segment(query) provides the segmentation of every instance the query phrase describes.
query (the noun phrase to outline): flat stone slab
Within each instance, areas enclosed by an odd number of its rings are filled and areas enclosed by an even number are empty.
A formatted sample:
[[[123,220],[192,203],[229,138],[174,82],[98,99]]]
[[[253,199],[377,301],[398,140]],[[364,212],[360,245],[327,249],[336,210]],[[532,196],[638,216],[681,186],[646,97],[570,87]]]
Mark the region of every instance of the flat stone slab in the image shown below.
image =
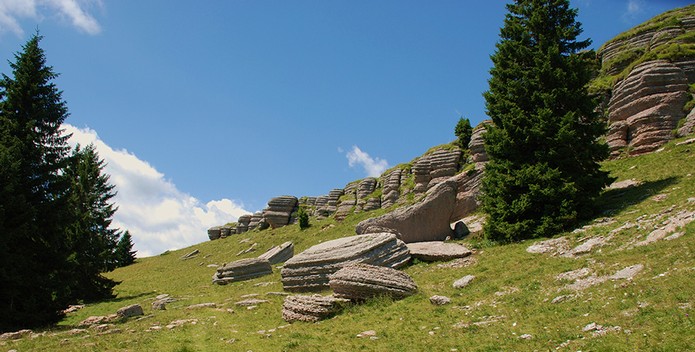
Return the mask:
[[[363,263],[392,268],[399,268],[407,264],[410,259],[409,251],[405,244],[390,233],[377,233],[347,237],[325,242],[310,248],[285,262],[281,274],[284,289],[290,291],[305,291],[320,290],[329,287],[329,276],[344,267],[351,264]]]
[[[272,268],[267,259],[250,258],[248,259],[244,259],[229,263],[217,269],[216,273],[212,276],[213,283],[223,285],[232,282],[246,280],[270,274],[272,273]]]
[[[279,263],[284,262],[293,257],[294,253],[294,246],[292,241],[288,241],[280,245],[274,247],[259,256],[258,258],[268,260],[270,264],[275,264]]]
[[[471,255],[472,251],[463,245],[455,243],[447,243],[439,241],[433,241],[429,242],[424,242],[408,243],[407,246],[412,257],[425,261],[446,261],[466,257]]]
[[[386,295],[396,299],[401,299],[414,294],[417,290],[417,286],[411,277],[406,273],[390,268],[377,266],[366,264],[354,264],[345,267],[330,276],[330,286],[336,297],[350,299],[356,301],[360,301],[377,296]]]

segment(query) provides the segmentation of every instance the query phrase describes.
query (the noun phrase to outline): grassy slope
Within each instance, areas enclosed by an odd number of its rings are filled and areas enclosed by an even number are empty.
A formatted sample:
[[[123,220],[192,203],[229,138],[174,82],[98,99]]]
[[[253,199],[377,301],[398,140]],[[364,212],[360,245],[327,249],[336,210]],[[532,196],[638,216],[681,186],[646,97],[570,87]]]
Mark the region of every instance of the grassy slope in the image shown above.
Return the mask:
[[[624,243],[642,239],[665,218],[656,214],[674,214],[680,210],[694,211],[695,183],[691,174],[695,169],[695,145],[676,146],[671,142],[663,152],[605,163],[605,168],[621,180],[633,178],[643,181],[643,185],[627,190],[606,192],[600,205],[603,217],[610,216],[615,222],[579,233],[564,234],[574,243],[589,236],[603,236],[625,223],[645,219],[653,220],[618,233],[608,245],[577,259],[531,254],[524,251],[532,242],[501,246],[484,246],[472,239],[463,242],[477,247],[476,264],[461,268],[443,268],[434,263],[415,263],[404,270],[419,284],[419,294],[400,301],[377,300],[349,308],[335,318],[315,324],[303,323],[288,324],[281,319],[282,297],[266,296],[266,292],[281,291],[279,269],[270,276],[223,286],[211,285],[211,276],[215,269],[206,266],[257,255],[271,246],[289,240],[295,241],[297,253],[319,242],[353,234],[354,225],[360,220],[383,211],[351,216],[342,223],[312,220],[313,227],[302,232],[296,226],[239,235],[140,260],[136,264],[107,274],[123,283],[116,287],[118,298],[113,301],[93,304],[68,316],[58,327],[48,330],[44,336],[0,343],[3,350],[120,351],[215,351],[220,350],[291,351],[360,350],[379,351],[550,350],[569,340],[564,350],[695,350],[695,327],[692,315],[695,296],[692,279],[695,275],[695,222],[688,225],[684,237],[633,249],[620,249]],[[560,273],[586,267],[602,276],[640,262],[646,268],[630,281],[608,281],[580,292],[578,297],[556,304],[549,303],[554,297],[570,292],[560,290],[567,282],[554,278]],[[88,316],[112,314],[120,307],[135,303],[142,305],[148,318],[115,324],[122,332],[98,336],[93,330],[73,335],[66,332]],[[243,295],[255,293],[270,301],[251,311],[234,305]],[[592,322],[606,326],[620,326],[622,330],[597,338],[581,329]],[[151,311],[150,305],[155,295],[166,293],[180,299],[163,311]],[[197,319],[197,324],[149,332],[144,331],[154,325],[164,326],[177,319]],[[477,278],[465,289],[452,289],[453,281],[470,273]],[[452,305],[435,307],[427,299],[434,294],[450,296]],[[484,326],[454,327],[455,324],[492,320],[488,317],[501,317]],[[354,336],[364,330],[376,330],[378,340],[362,339]],[[213,301],[219,308],[183,309],[189,305]],[[253,243],[259,243],[257,252],[241,256],[235,255]],[[201,251],[198,257],[184,261],[179,258],[194,248]],[[656,194],[666,194],[665,200],[655,201]],[[269,338],[258,330],[272,330]],[[273,282],[265,287],[253,285],[262,282]],[[518,338],[523,334],[533,335],[529,340]],[[251,243],[239,243],[248,237]],[[669,213],[663,211],[676,207]]]

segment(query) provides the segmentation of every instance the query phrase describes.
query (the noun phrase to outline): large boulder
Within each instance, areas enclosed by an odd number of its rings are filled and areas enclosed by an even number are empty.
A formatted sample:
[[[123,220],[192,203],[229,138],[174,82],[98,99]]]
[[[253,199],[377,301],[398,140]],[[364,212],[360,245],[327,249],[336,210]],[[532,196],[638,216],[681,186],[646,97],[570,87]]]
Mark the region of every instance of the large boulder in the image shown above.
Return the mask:
[[[463,245],[455,243],[448,243],[437,241],[433,241],[431,242],[426,242],[408,243],[407,246],[411,253],[411,257],[426,261],[446,261],[466,257],[472,254],[472,251]]]
[[[249,230],[249,226],[251,219],[252,215],[250,214],[246,214],[241,216],[240,216],[237,221],[236,233],[240,234],[248,231]]]
[[[415,193],[422,193],[432,188],[455,174],[460,169],[462,152],[459,148],[451,149],[440,148],[419,158],[415,163],[413,167],[413,172],[415,176]]]
[[[397,299],[401,299],[414,294],[417,290],[417,286],[411,277],[406,273],[390,268],[377,266],[366,264],[355,264],[346,266],[330,276],[329,284],[336,297],[349,299],[355,301],[361,301],[373,297],[385,295]]]
[[[637,65],[626,78],[615,85],[608,107],[608,117],[609,129],[606,139],[611,151],[611,156],[616,157],[622,154],[625,148],[630,155],[637,155],[654,151],[674,137],[672,132],[677,126],[679,120],[685,117],[683,110],[684,105],[690,97],[688,90],[688,80],[684,71],[676,65],[664,60],[654,60]]]
[[[371,232],[370,228],[380,227],[392,229],[401,234],[400,239],[407,243],[414,242],[443,240],[447,237],[454,235],[450,225],[450,220],[456,205],[457,186],[455,181],[447,180],[428,191],[424,200],[411,206],[399,208],[387,214],[378,217],[365,220],[359,223],[356,228],[356,234],[363,234]]]
[[[345,237],[319,244],[310,248],[286,261],[281,271],[282,281],[284,288],[289,291],[309,291],[327,288],[329,284],[329,276],[348,264],[363,263],[394,268],[399,268],[405,265],[411,259],[408,250],[404,243],[396,238],[396,235],[389,233],[376,233],[359,236]]]
[[[291,196],[281,196],[271,199],[268,203],[268,207],[263,212],[263,217],[270,226],[272,228],[276,228],[288,225],[290,222],[291,216],[298,206],[298,201],[297,197]]]
[[[224,285],[231,282],[246,280],[270,274],[272,273],[272,268],[267,259],[255,258],[251,258],[247,259],[242,259],[225,265],[217,269],[216,273],[212,276],[212,282],[217,284]]]
[[[212,227],[207,230],[208,236],[210,240],[215,240],[220,238],[221,236],[221,226],[215,226],[213,227]]]
[[[479,196],[481,192],[482,179],[484,174],[485,163],[479,162],[481,163],[476,163],[474,169],[463,172],[453,177],[452,179],[456,184],[457,189],[455,205],[450,219],[450,223],[456,222],[474,212],[480,206]]]
[[[267,260],[271,264],[275,264],[279,263],[284,262],[293,257],[294,253],[294,245],[290,240],[280,245],[275,246],[259,256],[258,258]]]
[[[282,315],[284,320],[291,323],[296,321],[311,322],[316,322],[331,317],[342,310],[344,306],[350,300],[328,296],[314,295],[310,296],[302,295],[286,296],[283,304]]]
[[[315,203],[315,210],[314,214],[318,219],[322,219],[330,216],[336,212],[339,202],[340,198],[344,193],[344,189],[334,189],[329,192],[329,194],[317,197]]]

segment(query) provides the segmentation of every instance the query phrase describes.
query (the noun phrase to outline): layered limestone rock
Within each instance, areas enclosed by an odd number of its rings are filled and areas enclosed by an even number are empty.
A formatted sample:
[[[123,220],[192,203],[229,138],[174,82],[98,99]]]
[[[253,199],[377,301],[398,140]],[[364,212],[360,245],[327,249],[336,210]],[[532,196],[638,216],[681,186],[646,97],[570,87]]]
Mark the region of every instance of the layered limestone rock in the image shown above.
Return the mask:
[[[427,192],[425,199],[411,206],[399,208],[394,211],[375,218],[368,219],[359,223],[356,228],[357,235],[369,233],[378,228],[386,228],[394,230],[400,234],[400,239],[407,243],[427,241],[441,241],[454,234],[449,224],[456,205],[457,185],[454,180],[448,180],[439,184]]]
[[[251,219],[252,215],[243,215],[238,218],[237,223],[236,229],[236,233],[240,234],[248,231],[249,230],[249,226]]]
[[[485,149],[483,136],[487,129],[487,125],[492,124],[492,120],[484,120],[474,128],[471,137],[471,139],[468,146],[470,153],[469,161],[475,163],[488,161],[488,156]]]
[[[283,304],[282,315],[284,320],[291,323],[296,321],[311,322],[315,322],[329,318],[341,311],[345,304],[350,300],[328,296],[314,295],[310,296],[304,295],[286,296]]]
[[[430,242],[407,243],[407,246],[411,253],[411,257],[426,261],[446,261],[466,257],[472,254],[472,251],[463,245],[456,243],[447,243],[439,241],[434,241]]]
[[[663,60],[656,60],[643,63],[635,67],[625,79],[615,85],[608,107],[609,131],[606,138],[613,158],[620,155],[626,147],[629,155],[636,155],[650,152],[655,150],[672,138],[672,132],[677,126],[680,119],[684,117],[683,107],[689,98],[687,77],[681,69],[673,64]]]
[[[685,118],[685,120],[681,127],[678,130],[678,134],[680,137],[695,133],[695,108],[693,108],[690,112]],[[695,97],[692,98],[695,99]]]
[[[415,176],[415,193],[423,193],[456,174],[461,165],[462,150],[457,149],[438,149],[417,159],[414,164],[412,169]]]
[[[314,214],[318,219],[322,219],[330,216],[336,212],[339,201],[344,192],[344,189],[334,189],[329,192],[329,194],[317,197],[315,204],[315,212]]]
[[[343,220],[350,214],[354,213],[358,201],[354,198],[345,199],[340,202],[334,215],[334,218],[339,221]]]
[[[261,222],[264,220],[262,212],[255,212],[251,217],[249,222],[248,229],[250,231],[260,227]]]
[[[397,299],[401,299],[409,296],[415,294],[417,290],[417,286],[411,277],[407,274],[395,269],[365,264],[353,264],[342,268],[330,276],[329,284],[336,297],[349,299],[355,301],[362,301],[373,297],[385,295]]]
[[[268,260],[257,258],[248,258],[229,263],[217,269],[212,278],[212,282],[216,284],[224,285],[231,282],[246,280],[270,274],[272,273],[272,268]]]
[[[275,246],[269,250],[258,257],[259,259],[266,260],[271,264],[275,264],[279,263],[284,262],[293,257],[294,253],[294,247],[293,242],[288,241],[280,245]]]
[[[284,288],[289,291],[305,291],[318,290],[328,287],[329,281],[329,276],[345,266],[350,264],[363,263],[394,268],[399,268],[405,265],[410,259],[409,251],[403,242],[397,239],[395,235],[390,233],[375,233],[358,236],[347,237],[325,242],[310,248],[285,262],[281,274]]]
[[[467,216],[475,211],[480,205],[479,196],[481,192],[482,179],[484,174],[485,163],[480,162],[475,164],[474,169],[463,172],[453,177],[451,180],[455,182],[457,190],[455,205],[450,218],[451,223],[455,222]]]
[[[207,230],[208,236],[210,240],[215,240],[220,238],[221,234],[221,226],[215,226],[213,227],[212,227]]]
[[[295,212],[298,205],[298,201],[297,197],[291,196],[280,196],[270,200],[267,207],[263,212],[263,217],[268,224],[273,228],[276,228],[288,225],[291,221],[291,215]]]
[[[397,168],[383,175],[382,176],[382,180],[383,188],[382,186],[381,207],[383,208],[387,208],[395,204],[399,200],[400,194],[401,178],[404,170]]]

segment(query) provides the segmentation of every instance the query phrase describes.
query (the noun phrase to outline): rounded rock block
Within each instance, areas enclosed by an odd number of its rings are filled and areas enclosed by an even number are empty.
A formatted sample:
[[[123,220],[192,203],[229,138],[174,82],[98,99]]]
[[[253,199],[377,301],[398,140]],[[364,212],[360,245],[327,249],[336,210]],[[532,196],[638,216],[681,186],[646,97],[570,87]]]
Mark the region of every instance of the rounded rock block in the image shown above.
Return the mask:
[[[349,299],[355,301],[362,301],[373,297],[386,295],[395,299],[401,299],[414,294],[417,290],[417,286],[411,277],[406,273],[390,268],[377,266],[366,264],[355,264],[344,267],[330,276],[329,284],[336,297]]]

